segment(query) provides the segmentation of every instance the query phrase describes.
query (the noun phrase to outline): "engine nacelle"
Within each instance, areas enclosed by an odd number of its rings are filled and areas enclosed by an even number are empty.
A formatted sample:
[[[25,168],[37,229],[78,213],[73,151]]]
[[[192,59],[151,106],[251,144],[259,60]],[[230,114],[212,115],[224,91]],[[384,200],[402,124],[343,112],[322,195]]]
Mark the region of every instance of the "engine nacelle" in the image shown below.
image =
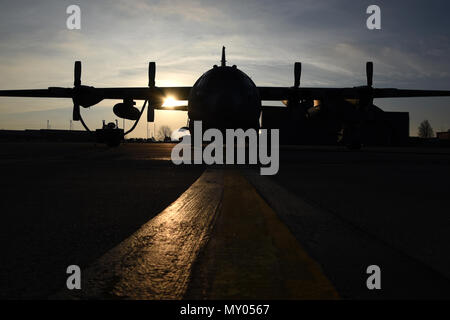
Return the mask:
[[[73,99],[74,103],[79,105],[85,108],[91,107],[91,106],[95,105],[103,100],[103,93],[97,89],[93,88],[95,87],[84,86],[80,86],[73,89]]]
[[[116,116],[120,118],[123,118],[129,120],[138,120],[140,116],[140,112],[135,106],[134,108],[135,102],[131,100],[129,101],[124,101],[123,103],[119,103],[117,104],[113,107],[113,111]]]

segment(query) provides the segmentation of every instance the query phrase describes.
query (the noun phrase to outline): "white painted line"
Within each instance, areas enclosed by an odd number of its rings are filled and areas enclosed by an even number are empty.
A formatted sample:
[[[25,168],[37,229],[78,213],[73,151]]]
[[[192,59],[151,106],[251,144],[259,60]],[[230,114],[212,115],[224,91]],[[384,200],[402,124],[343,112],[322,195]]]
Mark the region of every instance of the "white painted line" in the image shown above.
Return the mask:
[[[57,298],[80,298],[84,299],[95,298],[154,299],[181,299],[187,288],[193,263],[201,249],[205,245],[216,218],[223,191],[223,171],[210,169],[204,172],[198,180],[173,203],[158,215],[146,223],[135,233],[97,260],[86,270],[82,270],[82,288],[76,292],[65,290],[59,294]]]

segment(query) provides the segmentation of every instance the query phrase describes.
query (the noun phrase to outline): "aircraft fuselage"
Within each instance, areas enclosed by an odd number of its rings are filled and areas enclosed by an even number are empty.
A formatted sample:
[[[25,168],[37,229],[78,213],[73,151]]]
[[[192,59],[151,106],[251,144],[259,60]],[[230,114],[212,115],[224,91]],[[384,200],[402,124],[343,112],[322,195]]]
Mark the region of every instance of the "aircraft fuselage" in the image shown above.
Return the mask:
[[[212,69],[204,73],[195,83],[190,92],[188,100],[188,115],[191,123],[194,121],[202,121],[204,129],[215,128],[222,130],[229,128],[232,129],[240,128],[244,129],[253,128],[258,129],[261,110],[261,100],[259,92],[252,79],[235,66],[214,66]]]

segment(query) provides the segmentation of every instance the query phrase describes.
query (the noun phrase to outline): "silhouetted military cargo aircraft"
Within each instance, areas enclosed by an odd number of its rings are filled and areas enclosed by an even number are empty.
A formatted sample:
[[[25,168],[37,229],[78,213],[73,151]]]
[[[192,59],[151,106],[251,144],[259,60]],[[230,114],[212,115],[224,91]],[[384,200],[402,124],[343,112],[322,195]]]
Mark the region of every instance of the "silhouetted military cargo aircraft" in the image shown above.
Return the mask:
[[[373,88],[373,62],[367,62],[366,69],[367,81],[366,85],[352,88],[321,88],[300,86],[301,63],[296,62],[294,68],[294,83],[292,87],[257,87],[250,77],[235,66],[226,66],[225,47],[222,48],[221,66],[216,65],[200,77],[192,87],[156,87],[155,82],[156,64],[150,61],[148,73],[149,82],[147,87],[95,88],[81,84],[81,61],[75,61],[73,88],[51,87],[47,89],[29,90],[0,90],[0,96],[59,98],[71,98],[73,102],[73,120],[82,122],[83,126],[89,131],[80,114],[80,106],[88,108],[106,99],[120,99],[124,101],[115,105],[113,111],[118,117],[136,121],[134,128],[148,103],[147,122],[154,122],[154,110],[187,110],[191,129],[194,121],[202,120],[203,130],[210,128],[225,129],[271,127],[280,129],[281,135],[290,128],[296,128],[296,139],[302,140],[302,135],[325,137],[324,141],[340,139],[350,147],[358,148],[364,140],[364,127],[372,127],[382,117],[383,111],[373,104],[374,98],[415,97],[450,96],[450,91],[424,90],[406,90],[390,88]],[[169,108],[162,107],[164,99],[169,96],[188,101],[188,105]],[[286,107],[270,106],[262,106],[262,101],[282,101]],[[135,100],[145,100],[144,104],[140,112],[135,106]],[[390,122],[387,129],[395,131],[396,123]],[[387,133],[384,127],[374,135]]]

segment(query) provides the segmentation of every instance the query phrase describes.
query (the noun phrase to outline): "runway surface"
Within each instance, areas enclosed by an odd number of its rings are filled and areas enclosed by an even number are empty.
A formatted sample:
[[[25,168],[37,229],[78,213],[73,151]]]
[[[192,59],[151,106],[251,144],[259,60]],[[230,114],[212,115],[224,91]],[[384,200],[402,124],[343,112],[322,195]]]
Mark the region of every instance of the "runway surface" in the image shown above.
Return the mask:
[[[159,145],[155,148],[137,145],[124,145],[115,149],[110,149],[102,145],[50,143],[5,143],[0,145],[0,167],[2,200],[0,206],[2,222],[0,226],[0,298],[46,298],[65,286],[67,266],[74,264],[80,266],[82,270],[95,260],[134,232],[178,198],[202,173],[203,167],[184,168],[173,166],[169,160],[171,145]]]
[[[229,167],[175,166],[170,161],[171,144],[126,144],[114,149],[88,144],[28,143],[2,143],[0,150],[2,203],[0,286],[0,298],[63,298],[190,299],[245,298],[282,299],[389,298],[450,298],[448,291],[450,274],[450,222],[447,185],[450,178],[450,150],[373,148],[357,152],[331,147],[282,147],[279,175],[261,178],[257,169],[244,166]],[[67,265],[78,264],[83,271],[83,290],[76,292],[65,289]],[[382,290],[367,290],[365,269],[371,263],[381,267]]]
[[[450,175],[450,149],[410,148],[370,148],[357,152],[350,152],[336,148],[287,148],[281,155],[283,165],[279,173],[272,180],[299,198],[327,213],[327,217],[340,220],[342,225],[350,226],[377,242],[384,244],[383,251],[393,250],[413,259],[418,264],[426,266],[436,272],[433,276],[444,275],[445,279],[426,280],[425,271],[413,270],[413,263],[407,262],[403,268],[385,268],[386,273],[399,281],[386,282],[385,290],[378,293],[383,297],[399,297],[409,296],[415,298],[450,296],[448,290],[450,275],[450,203],[448,199]],[[342,255],[340,259],[358,263],[356,259],[342,258],[354,254],[344,246],[337,251]],[[366,248],[366,255],[373,264],[377,264],[378,256]],[[290,220],[291,229],[297,229],[295,220]],[[382,260],[390,262],[394,260],[386,255]],[[326,251],[325,256],[329,256],[329,251],[322,246],[320,250]],[[343,237],[328,237],[334,241]],[[346,282],[347,287],[355,281]],[[355,296],[354,289],[349,296]],[[341,275],[340,279],[349,278]],[[334,265],[330,269],[337,269]]]

